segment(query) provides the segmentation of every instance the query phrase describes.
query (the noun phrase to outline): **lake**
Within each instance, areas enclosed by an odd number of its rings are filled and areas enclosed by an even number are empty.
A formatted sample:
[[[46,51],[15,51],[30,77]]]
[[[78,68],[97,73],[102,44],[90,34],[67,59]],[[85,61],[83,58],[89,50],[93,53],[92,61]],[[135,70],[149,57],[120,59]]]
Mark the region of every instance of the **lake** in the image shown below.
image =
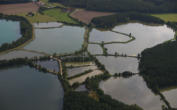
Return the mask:
[[[171,107],[177,108],[177,89],[170,89],[172,90],[168,90],[161,93],[165,96],[165,97],[168,102],[170,103]]]
[[[44,56],[43,54],[31,52],[22,50],[13,50],[15,51],[11,51],[7,53],[0,54],[0,60],[9,60],[17,58],[26,58],[24,57],[31,58]]]
[[[20,66],[18,67],[9,67],[8,69],[0,70],[0,104],[1,102],[0,110],[62,110],[63,102],[63,98],[64,92],[60,82],[57,76],[52,74],[44,73],[40,72],[33,68],[31,68],[27,66]]]
[[[159,26],[151,26],[145,25],[138,23],[127,23],[129,24],[120,25],[115,27],[113,30],[122,32],[127,33],[131,33],[136,39],[134,41],[124,44],[112,44],[104,46],[108,49],[108,53],[113,53],[117,52],[121,54],[133,55],[137,55],[137,54],[142,52],[144,49],[152,47],[156,45],[164,42],[173,38],[174,38],[175,32],[171,29],[166,26],[167,25]]]
[[[2,45],[4,43],[13,43],[11,42],[15,41],[21,37],[20,26],[20,22],[16,21],[12,21],[8,20],[9,21],[5,20],[1,20],[0,18],[0,35],[1,33],[0,38],[0,45]]]
[[[105,81],[103,81],[100,83],[100,87],[105,93],[106,94],[111,95],[113,98],[123,102],[127,104],[136,104],[143,108],[145,110],[161,110],[161,107],[163,103],[164,102],[160,101],[160,96],[157,96],[153,94],[151,90],[147,87],[145,82],[144,82],[143,78],[137,75],[135,75],[129,78],[121,78],[123,77],[113,78],[113,77]]]
[[[84,32],[84,28],[80,27],[68,26],[64,26],[61,28],[43,29],[35,29],[35,40],[31,42],[31,43],[24,47],[26,49],[42,52],[48,53],[51,54],[56,53],[61,54],[66,53],[70,53],[81,49],[83,42],[84,38],[83,40]]]

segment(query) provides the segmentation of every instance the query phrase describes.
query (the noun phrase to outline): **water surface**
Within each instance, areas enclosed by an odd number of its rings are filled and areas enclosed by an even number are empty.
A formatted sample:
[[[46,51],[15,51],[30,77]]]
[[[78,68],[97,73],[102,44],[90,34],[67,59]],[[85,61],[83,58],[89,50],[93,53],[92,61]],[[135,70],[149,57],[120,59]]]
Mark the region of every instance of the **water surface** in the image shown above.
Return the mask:
[[[2,45],[4,43],[13,43],[11,42],[15,41],[21,37],[20,28],[20,22],[7,20],[1,20],[0,18],[0,45]]]
[[[34,27],[37,28],[41,28],[50,27],[48,28],[53,27],[58,27],[62,25],[62,23],[54,22],[50,22],[46,23],[34,23]]]
[[[32,58],[36,57],[45,56],[43,54],[35,53],[27,51],[19,50],[15,50],[7,53],[0,54],[0,60],[10,60],[16,58],[23,58],[27,57],[28,58]]]
[[[100,88],[107,94],[112,96],[113,98],[123,102],[127,104],[136,104],[143,108],[145,110],[161,110],[161,107],[163,103],[164,102],[160,101],[160,97],[153,94],[151,90],[147,87],[145,82],[144,82],[143,78],[137,75],[136,75],[129,78],[111,78],[106,81],[100,83]]]
[[[106,42],[117,41],[124,42],[130,39],[129,37],[124,35],[109,31],[110,30],[106,31],[103,31],[95,29],[93,29],[90,34],[89,41],[92,42],[96,42],[101,43],[102,41]]]
[[[40,65],[44,68],[45,68],[50,71],[52,71],[59,72],[59,68],[58,61],[54,60],[46,60],[42,61],[37,61],[36,64]]]
[[[123,57],[119,57],[107,56],[109,57],[101,56],[97,56],[96,58],[103,64],[110,74],[119,73],[126,72],[124,71],[129,71],[134,73],[138,73],[139,72],[138,69],[138,60],[135,58]]]
[[[0,104],[1,102],[0,110],[60,110],[62,109],[63,101],[63,95],[64,93],[61,85],[56,75],[49,74],[45,74],[41,72],[39,72],[35,69],[27,66],[21,66],[19,67],[9,67],[9,69],[1,70],[0,71]]]
[[[33,41],[25,47],[24,48],[26,49],[33,50],[41,52],[50,53],[48,54],[59,53],[68,53],[76,51],[80,49],[81,49],[83,42],[84,28],[79,27],[67,26],[63,26],[62,28],[44,29],[35,29],[35,35],[36,37],[34,41]]]
[[[144,49],[152,47],[156,45],[164,42],[173,38],[174,38],[174,34],[175,34],[173,30],[169,28],[165,25],[161,26],[151,26],[145,25],[138,23],[130,23],[128,24],[120,25],[115,27],[113,30],[122,32],[126,33],[130,33],[137,38],[133,41],[125,44],[112,44],[104,46],[108,49],[109,54],[110,53],[114,53],[117,52],[121,54],[133,55],[137,55],[137,54],[142,52]]]
[[[170,104],[171,106],[172,107],[177,108],[177,89],[173,89],[171,90],[170,90],[163,92],[162,93]]]

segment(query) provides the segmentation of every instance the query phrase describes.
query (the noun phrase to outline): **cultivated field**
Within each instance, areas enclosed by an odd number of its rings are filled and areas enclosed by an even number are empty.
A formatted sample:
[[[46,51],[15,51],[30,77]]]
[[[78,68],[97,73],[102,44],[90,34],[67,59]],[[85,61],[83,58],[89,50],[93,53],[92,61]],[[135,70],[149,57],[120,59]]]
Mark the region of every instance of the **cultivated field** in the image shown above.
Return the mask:
[[[81,10],[77,10],[73,12],[70,16],[86,24],[89,24],[93,18],[101,16],[105,16],[110,15],[115,13],[103,12],[91,11]]]
[[[163,20],[167,22],[170,21],[172,21],[177,22],[177,13],[174,13],[170,14],[152,14],[152,16],[158,17]]]
[[[37,12],[37,11],[39,7],[34,3],[21,3],[19,4],[10,4],[0,5],[0,13],[7,14],[12,14],[12,15],[24,13],[33,12]]]

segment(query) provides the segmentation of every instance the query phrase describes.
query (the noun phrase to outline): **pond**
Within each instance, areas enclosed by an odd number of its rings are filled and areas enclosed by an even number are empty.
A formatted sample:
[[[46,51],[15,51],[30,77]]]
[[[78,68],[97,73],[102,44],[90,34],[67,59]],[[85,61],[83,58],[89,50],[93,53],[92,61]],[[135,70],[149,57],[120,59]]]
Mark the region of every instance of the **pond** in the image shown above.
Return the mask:
[[[71,77],[82,73],[89,70],[93,70],[97,69],[97,66],[93,65],[94,66],[87,66],[79,67],[69,68],[67,69],[68,77]]]
[[[15,21],[11,21],[3,20],[0,19],[0,35],[1,33],[0,38],[0,46],[4,43],[13,43],[11,42],[15,41],[21,37],[20,26],[20,22]]]
[[[163,103],[160,99],[160,96],[158,96],[154,95],[151,91],[146,85],[146,84],[142,78],[143,77],[137,76],[139,75],[135,75],[129,78],[121,78],[123,77],[113,78],[113,77],[107,80],[100,83],[100,87],[105,93],[106,94],[111,95],[113,98],[123,102],[127,104],[136,104],[141,107],[145,110],[161,110],[161,105],[162,107]]]
[[[149,48],[156,45],[164,42],[173,38],[174,38],[174,34],[175,34],[173,30],[169,28],[165,25],[155,26],[144,25],[140,23],[129,23],[127,24],[119,25],[114,28],[113,31],[114,31],[126,34],[130,34],[135,37],[135,40],[132,41],[127,43],[123,43],[109,44],[105,45],[105,48],[107,48],[107,52],[114,55],[116,51],[119,55],[125,54],[124,55],[132,56],[136,56],[144,50],[144,49]],[[103,64],[104,64],[106,68],[111,74],[124,72],[125,71],[129,71],[134,73],[138,73],[138,65],[139,61],[136,58],[120,57],[106,56],[108,57],[101,56],[97,56],[98,60]],[[117,39],[117,37],[110,37],[110,39],[109,40],[109,36],[119,36],[119,34],[111,32],[107,31],[101,31],[94,29],[90,34],[90,41],[92,42],[96,42],[104,40],[105,42],[116,41]],[[90,44],[89,43],[88,50],[92,55],[97,54],[101,54],[102,52],[100,45]],[[120,35],[124,36],[124,38],[128,38],[128,37],[121,34]],[[105,37],[107,38],[103,39],[105,35]],[[108,33],[110,34],[107,35],[107,32]]]
[[[129,40],[130,38],[127,36],[113,32],[109,31],[105,31],[94,29],[93,29],[90,34],[89,41],[92,42],[96,42],[101,43],[102,41],[106,42],[117,41],[121,41],[119,42],[123,41],[122,42]]]
[[[100,62],[100,63],[104,64],[104,65],[106,69],[110,74],[121,73],[125,71],[129,71],[134,73],[138,73],[139,72],[138,69],[138,60],[135,58],[123,57],[119,57],[107,56],[109,57],[102,56],[98,56],[96,57]]]
[[[122,32],[127,33],[131,33],[136,39],[134,41],[124,44],[112,44],[104,46],[108,49],[108,53],[113,53],[117,52],[121,54],[133,55],[137,55],[137,54],[142,52],[144,49],[152,47],[156,45],[164,42],[173,38],[175,33],[172,29],[168,28],[166,25],[160,26],[151,26],[145,25],[138,23],[127,23],[129,24],[120,25],[115,27],[113,30]]]
[[[168,102],[170,103],[171,107],[176,108],[177,108],[177,89],[171,89],[173,90],[168,90],[161,93],[165,96],[165,97]]]
[[[24,47],[26,49],[42,52],[49,53],[49,54],[58,53],[70,53],[78,50],[81,49],[83,42],[84,38],[83,40],[84,32],[84,28],[80,27],[67,26],[63,26],[62,28],[42,29],[35,29],[35,36],[36,36],[35,40],[31,42],[31,43]]]
[[[59,66],[58,61],[54,60],[50,59],[52,60],[49,60],[37,61],[36,64],[41,66],[41,67],[45,68],[50,71],[60,72],[59,71]]]
[[[103,52],[101,46],[96,44],[89,44],[88,46],[88,50],[92,55],[97,54],[103,54]]]
[[[47,23],[34,23],[34,27],[37,28],[45,28],[58,27],[62,25],[62,23],[54,22],[49,22]]]
[[[57,76],[52,74],[45,73],[45,74],[27,66],[20,66],[18,67],[10,67],[7,69],[0,70],[0,104],[1,102],[0,110],[62,110],[63,102],[63,96],[64,94],[63,89],[60,82],[59,81]]]
[[[10,60],[16,58],[23,58],[27,57],[28,58],[38,57],[45,56],[43,54],[26,51],[20,50],[16,50],[6,53],[0,54],[0,60]]]

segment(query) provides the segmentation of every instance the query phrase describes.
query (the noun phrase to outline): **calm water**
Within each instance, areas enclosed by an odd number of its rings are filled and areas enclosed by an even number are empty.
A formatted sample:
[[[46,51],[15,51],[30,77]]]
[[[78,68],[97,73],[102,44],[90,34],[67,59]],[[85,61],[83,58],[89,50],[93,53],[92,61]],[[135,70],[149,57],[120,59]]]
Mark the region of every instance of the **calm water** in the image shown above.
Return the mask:
[[[177,89],[173,89],[171,90],[170,90],[163,92],[162,93],[170,104],[171,106],[172,107],[177,108]]]
[[[160,97],[153,94],[150,89],[147,88],[146,84],[142,78],[141,76],[135,75],[135,76],[128,78],[115,78],[117,79],[111,78],[106,81],[100,83],[100,88],[107,94],[111,95],[113,98],[123,102],[127,104],[136,104],[143,108],[145,110],[161,110],[161,106],[163,103],[164,102],[160,101]]]
[[[34,27],[38,28],[51,27],[57,27],[62,25],[62,23],[52,22],[48,22],[50,23],[34,23]]]
[[[174,34],[175,34],[172,29],[168,28],[166,25],[160,26],[151,26],[145,25],[138,23],[131,23],[127,24],[118,26],[113,29],[114,30],[126,33],[130,33],[137,38],[133,41],[126,44],[112,44],[104,46],[107,48],[109,53],[113,53],[117,52],[121,54],[121,53],[129,55],[137,55],[137,54],[142,52],[144,49],[152,47],[158,44],[163,43],[163,42],[171,39],[174,38]]]
[[[36,57],[45,56],[43,54],[35,53],[21,50],[14,50],[16,51],[12,51],[8,53],[2,54],[0,56],[0,60],[8,60],[16,58],[23,58],[27,57],[28,58],[32,58],[36,56]]]
[[[138,60],[135,58],[131,58],[125,57],[127,58],[123,57],[111,57],[113,56],[106,57],[102,56],[98,56],[97,58],[100,62],[100,63],[104,64],[106,69],[108,70],[110,74],[119,73],[121,73],[125,71],[129,71],[134,73],[138,73]]]
[[[97,54],[103,54],[102,48],[98,45],[96,44],[89,44],[88,46],[88,50],[92,55]]]
[[[20,66],[22,67],[17,67],[11,68],[4,70],[0,70],[0,104],[1,102],[0,110],[60,110],[62,109],[63,101],[63,95],[64,93],[61,85],[56,75],[49,74],[45,74],[27,66]]]
[[[51,53],[49,54],[58,53],[68,53],[73,52],[77,50],[81,49],[83,42],[84,28],[78,27],[66,26],[61,27],[63,28],[47,29],[36,29],[35,31],[35,35],[36,37],[34,41],[33,41],[25,47],[24,48],[26,49],[38,51],[42,52]]]
[[[93,70],[98,68],[95,66],[86,66],[84,67],[78,67],[72,68],[68,68],[67,71],[69,77],[74,76],[78,74],[80,74],[88,70]]]
[[[126,41],[130,39],[130,38],[124,35],[109,31],[102,31],[95,29],[93,29],[90,34],[90,36],[89,41],[92,42],[100,42],[104,41],[104,42],[119,41]]]
[[[11,21],[1,20],[0,18],[0,45],[2,45],[4,43],[12,43],[10,42],[15,41],[21,37],[20,28],[20,23],[19,22]]]
[[[145,25],[138,23],[129,23],[127,24],[116,26],[113,30],[129,34],[130,33],[136,38],[134,41],[127,43],[123,44],[117,43],[119,44],[113,44],[105,45],[105,49],[106,47],[108,49],[108,53],[112,53],[113,54],[116,52],[120,54],[135,55],[142,52],[145,49],[156,45],[164,42],[173,38],[175,33],[174,33],[172,29],[168,28],[166,25],[160,26],[151,26]],[[97,57],[101,63],[105,65],[106,68],[111,74],[118,73],[126,71],[130,71],[136,73],[138,72],[138,60],[134,58],[116,57]],[[90,35],[90,40],[97,41],[100,39],[101,42],[103,40],[101,36],[105,36],[107,38],[108,35],[105,33],[113,34],[109,36],[119,36],[115,33],[112,33],[107,31],[103,31],[93,30]],[[98,45],[94,45],[90,44],[88,48],[89,52],[92,54],[96,54],[101,53],[101,49]],[[115,41],[118,39],[113,37],[110,39],[103,39],[107,41],[113,40],[111,41]],[[125,36],[124,36],[124,38],[129,38]]]
[[[42,61],[38,61],[36,64],[40,65],[45,68],[51,71],[59,72],[59,66],[57,61],[53,60],[46,60]]]

